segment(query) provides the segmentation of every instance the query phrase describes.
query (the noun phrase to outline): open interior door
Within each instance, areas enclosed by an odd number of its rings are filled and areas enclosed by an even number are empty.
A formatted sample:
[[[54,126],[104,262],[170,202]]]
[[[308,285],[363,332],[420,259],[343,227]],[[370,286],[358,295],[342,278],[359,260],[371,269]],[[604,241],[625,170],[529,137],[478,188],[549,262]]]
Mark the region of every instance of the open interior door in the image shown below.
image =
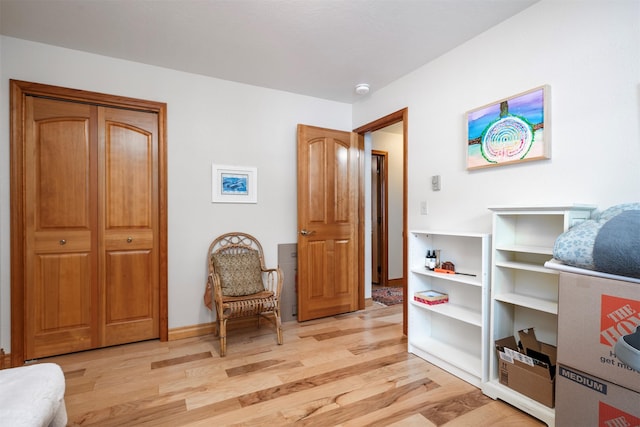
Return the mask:
[[[302,125],[298,126],[298,320],[303,321],[364,309],[364,292],[361,279],[363,275],[362,220],[362,195],[360,179],[363,143],[363,137],[355,133]]]

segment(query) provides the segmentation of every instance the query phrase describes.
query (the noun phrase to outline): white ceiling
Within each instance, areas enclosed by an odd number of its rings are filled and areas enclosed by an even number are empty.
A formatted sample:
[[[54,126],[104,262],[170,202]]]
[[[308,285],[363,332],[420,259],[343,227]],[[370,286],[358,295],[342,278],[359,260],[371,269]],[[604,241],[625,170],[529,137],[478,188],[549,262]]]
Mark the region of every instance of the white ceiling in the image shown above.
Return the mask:
[[[354,93],[355,84],[365,82],[370,84],[372,93],[528,7],[539,0],[0,0],[0,33],[4,35],[233,81],[348,103],[356,101],[361,96]]]

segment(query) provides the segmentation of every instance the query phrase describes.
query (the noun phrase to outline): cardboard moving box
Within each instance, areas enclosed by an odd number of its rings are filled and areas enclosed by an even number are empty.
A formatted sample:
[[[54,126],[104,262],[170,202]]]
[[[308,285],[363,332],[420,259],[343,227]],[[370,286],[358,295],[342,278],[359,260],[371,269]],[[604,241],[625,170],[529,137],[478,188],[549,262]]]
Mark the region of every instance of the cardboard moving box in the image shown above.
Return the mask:
[[[559,286],[558,324],[558,363],[566,366],[570,366],[597,377],[636,391],[640,393],[640,373],[624,363],[615,355],[615,344],[623,336],[634,332],[640,324],[640,284],[632,282],[561,272]]]
[[[499,359],[499,382],[504,385],[549,407],[554,408],[554,391],[556,356],[556,347],[551,345],[539,342],[536,338],[533,328],[519,331],[519,335],[522,346],[521,352],[513,336],[508,337],[495,341]]]
[[[640,425],[640,394],[607,381],[559,363],[558,368],[556,396],[556,426],[565,426],[597,427],[601,426],[624,427]]]

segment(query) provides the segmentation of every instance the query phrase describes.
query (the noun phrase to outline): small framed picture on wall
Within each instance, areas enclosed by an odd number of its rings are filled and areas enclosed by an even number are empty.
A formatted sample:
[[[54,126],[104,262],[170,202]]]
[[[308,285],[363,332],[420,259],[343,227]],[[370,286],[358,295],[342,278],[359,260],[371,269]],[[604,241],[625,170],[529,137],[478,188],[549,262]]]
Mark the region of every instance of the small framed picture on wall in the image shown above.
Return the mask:
[[[212,164],[212,203],[257,203],[257,168],[253,167],[233,166],[226,165]]]

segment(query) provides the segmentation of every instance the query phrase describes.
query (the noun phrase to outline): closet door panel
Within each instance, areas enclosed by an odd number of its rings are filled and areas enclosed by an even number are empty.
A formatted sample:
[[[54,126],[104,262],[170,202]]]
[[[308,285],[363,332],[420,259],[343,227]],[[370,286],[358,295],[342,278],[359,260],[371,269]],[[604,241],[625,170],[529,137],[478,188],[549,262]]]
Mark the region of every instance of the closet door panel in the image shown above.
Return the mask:
[[[25,276],[26,314],[25,318],[26,340],[25,357],[29,359],[91,348],[97,344],[97,271],[97,259],[93,251],[96,246],[95,221],[96,204],[90,193],[96,188],[95,172],[91,170],[96,154],[92,144],[91,123],[96,117],[96,110],[91,106],[41,98],[28,97],[26,105],[25,132],[25,202],[26,272]]]
[[[110,345],[159,337],[158,282],[158,178],[157,162],[158,154],[158,134],[157,115],[153,113],[105,108],[100,108],[99,112],[101,152],[100,164],[104,172],[99,174],[102,179],[100,186],[100,199],[104,204],[100,221],[103,238],[100,257],[102,277],[100,294],[103,300],[104,345]]]
[[[156,306],[153,287],[153,254],[151,250],[131,250],[129,251],[109,251],[106,255],[106,275],[108,279],[108,285],[105,289],[105,330],[104,345],[111,345],[142,340],[155,337],[154,330],[149,322],[156,317]]]
[[[29,359],[89,349],[93,347],[92,339],[91,290],[87,285],[91,280],[91,265],[90,254],[78,252],[66,254],[40,254],[35,257],[34,282],[38,285],[32,297],[33,311],[28,318],[32,326],[32,333],[28,335]]]
[[[121,228],[152,228],[153,193],[153,134],[143,129],[136,128],[130,125],[107,120],[106,127],[106,140],[105,144],[106,156],[106,228],[110,230]]]
[[[67,228],[76,227],[89,229],[89,171],[88,122],[87,118],[56,118],[39,121],[36,127],[36,147],[35,160],[37,186],[36,190],[37,226],[38,230],[57,228]]]

